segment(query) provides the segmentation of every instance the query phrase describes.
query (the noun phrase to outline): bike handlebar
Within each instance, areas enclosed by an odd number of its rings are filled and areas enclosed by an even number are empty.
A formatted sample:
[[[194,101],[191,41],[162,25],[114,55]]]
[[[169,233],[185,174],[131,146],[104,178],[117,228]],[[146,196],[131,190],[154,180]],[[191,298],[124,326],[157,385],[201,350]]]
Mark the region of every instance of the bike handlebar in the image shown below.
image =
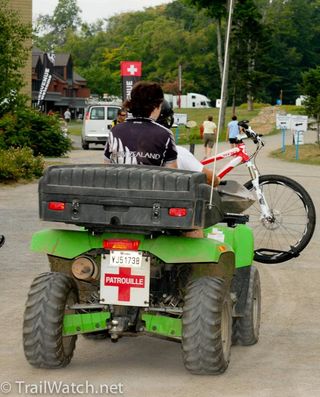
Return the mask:
[[[259,135],[253,130],[251,128],[248,124],[248,121],[239,121],[238,124],[239,128],[240,126],[243,132],[244,131],[245,134],[239,134],[237,138],[239,140],[250,138],[256,144],[260,144],[264,147],[264,143],[260,135]]]

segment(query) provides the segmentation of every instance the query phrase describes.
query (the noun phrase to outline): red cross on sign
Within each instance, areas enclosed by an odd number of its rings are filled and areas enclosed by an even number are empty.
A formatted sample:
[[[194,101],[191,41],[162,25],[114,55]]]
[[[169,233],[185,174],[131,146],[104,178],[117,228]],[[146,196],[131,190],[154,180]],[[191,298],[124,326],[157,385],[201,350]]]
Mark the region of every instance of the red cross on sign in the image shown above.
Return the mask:
[[[137,77],[135,76],[141,77],[142,71],[142,62],[140,61],[121,61],[120,67],[121,71],[121,75],[122,77],[124,76]]]
[[[131,275],[131,268],[119,267],[119,274],[111,273],[105,273],[104,278],[104,285],[108,287],[118,287],[118,301],[130,301],[130,288],[145,288],[145,276],[139,275]]]

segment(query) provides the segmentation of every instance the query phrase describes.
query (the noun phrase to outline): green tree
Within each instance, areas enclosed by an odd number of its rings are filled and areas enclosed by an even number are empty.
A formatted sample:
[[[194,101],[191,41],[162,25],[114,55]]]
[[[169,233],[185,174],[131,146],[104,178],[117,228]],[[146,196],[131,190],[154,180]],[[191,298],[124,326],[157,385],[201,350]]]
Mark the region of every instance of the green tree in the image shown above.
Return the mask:
[[[35,26],[35,32],[34,39],[35,45],[42,49],[44,51],[48,51],[54,48],[62,46],[65,44],[68,31],[76,31],[81,24],[81,19],[79,15],[81,11],[77,4],[77,0],[59,0],[52,16],[47,14],[45,15],[41,15],[37,18]]]
[[[319,28],[320,24],[319,0],[290,0],[286,1],[280,0],[274,0],[265,6],[264,13],[264,22],[270,31],[269,38],[272,44],[269,49],[268,55],[273,75],[266,88],[273,103],[279,95],[282,90],[285,103],[294,103],[295,98],[300,94],[299,89],[299,84],[301,81],[301,73],[320,64],[320,32]]]
[[[308,115],[316,118],[317,122],[317,141],[320,145],[320,66],[316,67],[305,72],[302,75],[302,82],[301,86],[302,92],[305,97],[304,106],[306,110]]]
[[[22,23],[17,13],[10,8],[8,0],[0,0],[0,77],[0,117],[8,110],[14,110],[14,108],[24,103],[25,100],[19,92],[24,84],[22,71],[27,59],[29,51],[26,40],[31,38],[31,26]]]
[[[187,3],[196,5],[199,8],[203,8],[207,10],[208,14],[212,16],[216,23],[217,49],[217,56],[221,82],[223,95],[221,99],[221,117],[219,120],[218,131],[222,130],[224,126],[226,109],[228,97],[228,88],[229,66],[229,58],[230,60],[229,52],[226,52],[227,45],[226,41],[223,45],[222,32],[222,23],[228,14],[231,5],[230,0],[185,0]],[[223,70],[225,71],[225,77],[223,81]]]
[[[267,82],[272,77],[268,71],[268,60],[267,56],[270,44],[267,29],[262,23],[262,17],[255,3],[255,0],[238,0],[235,9],[233,18],[234,22],[232,31],[231,42],[231,61],[230,63],[232,87],[233,105],[235,108],[236,96],[237,91],[241,102],[247,102],[248,106],[248,110],[253,110],[253,100],[260,96],[263,97],[264,87]]]

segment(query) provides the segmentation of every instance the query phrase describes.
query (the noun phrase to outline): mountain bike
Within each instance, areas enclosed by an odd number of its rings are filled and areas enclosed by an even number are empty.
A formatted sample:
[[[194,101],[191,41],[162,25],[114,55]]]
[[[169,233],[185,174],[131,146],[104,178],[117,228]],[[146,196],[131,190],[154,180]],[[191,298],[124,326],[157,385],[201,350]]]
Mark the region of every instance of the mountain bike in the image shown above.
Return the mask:
[[[245,212],[250,216],[248,225],[252,227],[255,239],[255,260],[264,263],[281,263],[299,255],[302,250],[307,246],[314,232],[316,221],[316,214],[313,202],[307,191],[298,183],[294,180],[285,176],[277,175],[261,175],[255,164],[256,157],[264,146],[264,142],[258,134],[252,130],[247,121],[239,121],[240,133],[237,138],[238,142],[236,147],[200,161],[205,165],[227,158],[233,158],[216,174],[222,179],[237,166],[245,164],[248,168],[251,179],[243,185],[255,194],[256,202]],[[253,154],[249,155],[244,142],[242,141],[248,137],[257,145]]]

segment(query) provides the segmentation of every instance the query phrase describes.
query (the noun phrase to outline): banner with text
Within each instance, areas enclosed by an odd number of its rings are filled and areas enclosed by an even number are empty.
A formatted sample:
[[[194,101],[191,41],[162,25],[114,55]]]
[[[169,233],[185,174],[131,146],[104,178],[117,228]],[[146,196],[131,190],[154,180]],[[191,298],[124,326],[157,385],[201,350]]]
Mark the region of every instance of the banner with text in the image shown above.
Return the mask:
[[[138,61],[121,61],[120,66],[121,71],[122,87],[122,97],[123,101],[124,101],[131,96],[130,95],[132,88],[135,83],[141,79],[142,71],[142,62]]]
[[[43,74],[41,84],[38,95],[37,105],[38,109],[43,110],[42,108],[43,102],[47,93],[48,89],[49,86],[52,79],[53,72],[55,61],[55,54],[53,53],[44,53],[43,58],[44,73]]]

